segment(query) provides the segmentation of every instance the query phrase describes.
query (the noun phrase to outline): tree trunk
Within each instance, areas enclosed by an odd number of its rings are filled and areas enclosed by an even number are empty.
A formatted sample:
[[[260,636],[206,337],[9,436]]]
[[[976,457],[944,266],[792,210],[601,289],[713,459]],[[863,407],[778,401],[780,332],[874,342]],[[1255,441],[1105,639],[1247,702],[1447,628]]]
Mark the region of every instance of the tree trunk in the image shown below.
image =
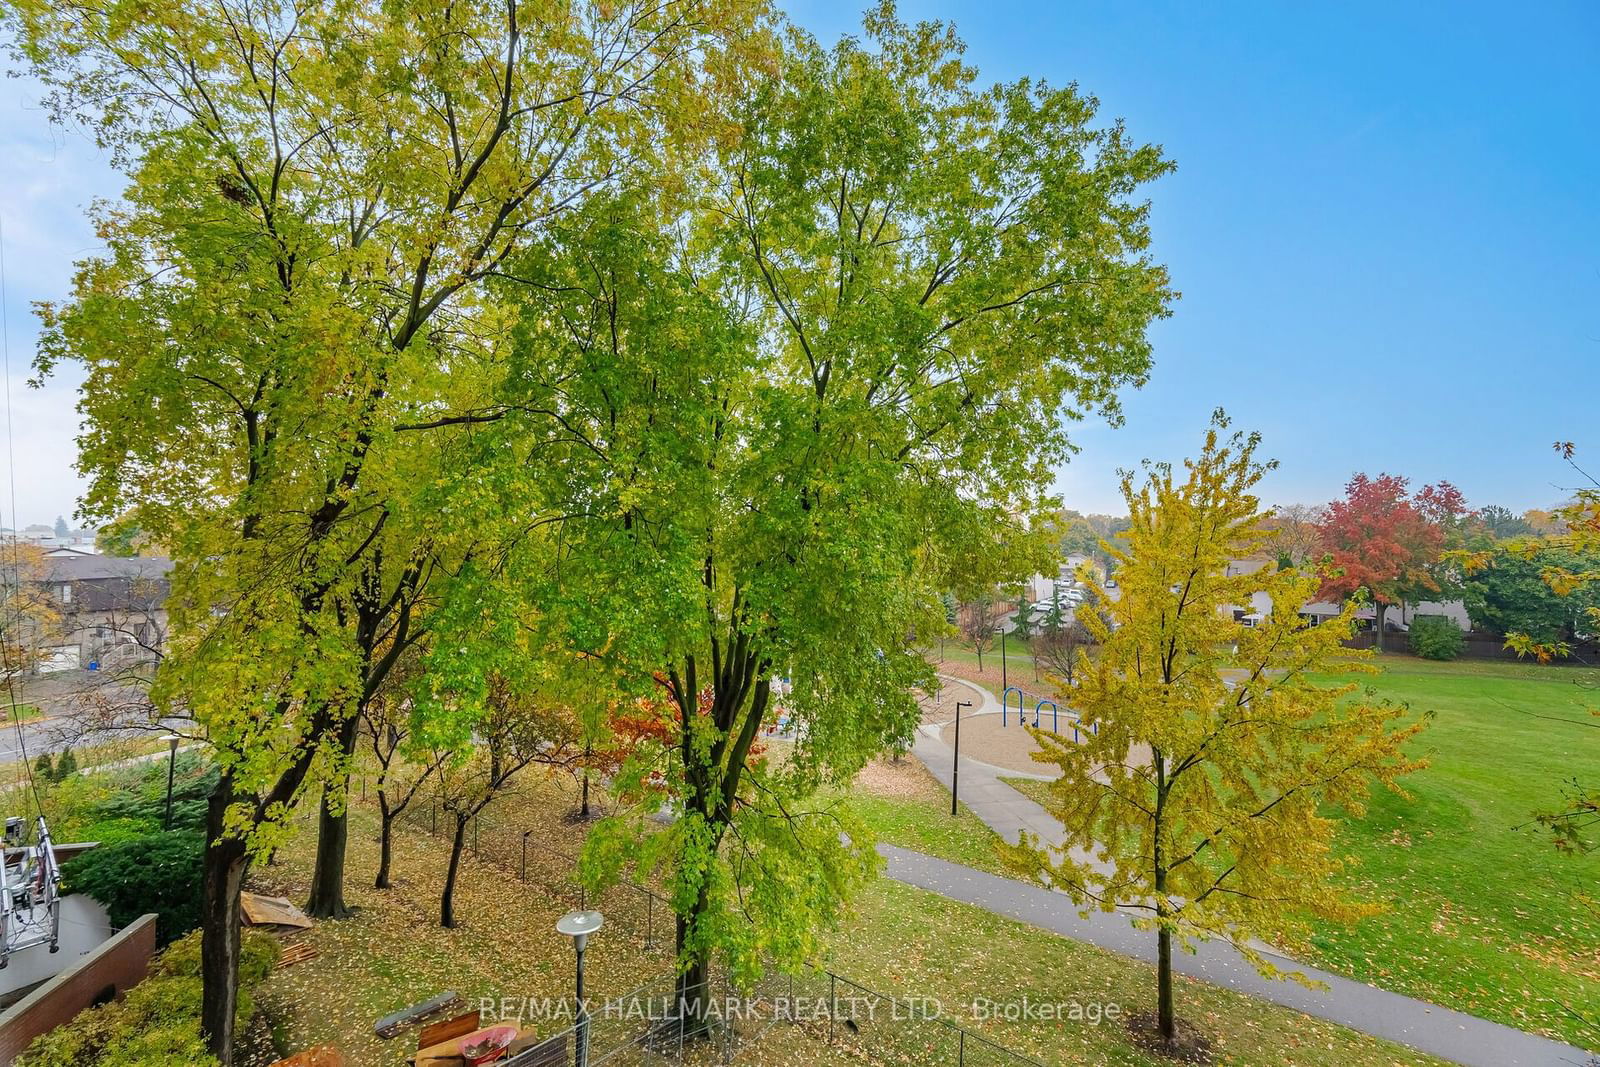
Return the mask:
[[[684,1041],[709,1037],[712,1023],[710,996],[710,948],[702,944],[691,949],[689,943],[691,931],[696,928],[710,904],[708,888],[703,880],[688,914],[678,916],[676,922],[676,957],[681,968],[676,985],[676,1005],[680,1036]]]
[[[348,831],[346,814],[342,809],[336,814],[331,808],[325,791],[320,807],[318,839],[311,888],[306,907],[307,914],[313,919],[347,919],[352,913],[343,896],[343,881]],[[330,783],[329,790],[336,787]]]
[[[747,650],[743,638],[729,643],[738,649],[738,658],[730,657],[719,670],[723,672],[713,690],[711,719],[724,734],[710,749],[693,744],[690,723],[698,702],[691,657],[688,661],[688,685],[672,674],[683,732],[680,741],[684,763],[685,808],[702,816],[709,835],[703,845],[708,863],[715,864],[718,846],[730,823],[739,786],[749,753],[769,705],[771,686],[768,663]],[[697,886],[687,914],[678,914],[676,924],[678,1025],[682,1039],[703,1039],[709,1035],[714,1023],[710,984],[710,963],[715,946],[707,941],[706,918],[712,907],[710,892],[711,870],[696,871]]]
[[[678,976],[676,987],[677,1014],[681,1035],[684,1040],[698,1039],[708,1036],[711,1028],[710,971],[708,954],[701,950]],[[678,958],[682,960],[686,950],[686,942],[691,921],[680,917],[676,923]]]
[[[1386,605],[1381,602],[1375,600],[1375,639],[1374,648],[1376,652],[1381,653],[1385,650],[1384,641],[1384,620]]]
[[[580,815],[582,819],[586,820],[591,817],[590,796],[590,780],[588,771],[586,769],[582,778],[582,795]]]
[[[1157,791],[1153,823],[1154,901],[1158,923],[1158,995],[1157,1028],[1162,1040],[1170,1045],[1176,1037],[1172,981],[1172,931],[1165,923],[1169,913],[1170,903],[1168,895],[1168,868],[1164,853],[1164,811],[1170,786],[1163,752],[1158,748],[1152,748],[1152,765],[1156,773]]]
[[[231,1067],[238,994],[240,946],[240,896],[248,862],[246,844],[237,837],[224,835],[226,812],[233,799],[231,774],[224,774],[209,798],[207,816],[207,844],[203,861],[201,972],[203,981],[201,1026],[209,1052],[225,1067]]]
[[[441,899],[440,923],[443,928],[454,928],[456,924],[453,912],[453,896],[465,843],[467,826],[471,817],[457,812],[449,865]]]
[[[1172,975],[1172,932],[1164,927],[1158,930],[1158,1030],[1163,1040],[1170,1044],[1176,1038]]]
[[[352,913],[343,896],[344,873],[348,834],[347,808],[349,775],[347,771],[336,780],[332,780],[325,786],[320,807],[318,841],[311,887],[305,912],[313,919],[347,919]],[[353,715],[339,726],[338,742],[346,759],[352,754],[358,733],[359,717]],[[337,813],[330,803],[330,794],[339,801]]]
[[[381,820],[380,833],[380,859],[374,885],[377,890],[389,889],[391,885],[390,874],[392,847],[392,826],[396,815],[389,810],[386,802],[380,793]]]

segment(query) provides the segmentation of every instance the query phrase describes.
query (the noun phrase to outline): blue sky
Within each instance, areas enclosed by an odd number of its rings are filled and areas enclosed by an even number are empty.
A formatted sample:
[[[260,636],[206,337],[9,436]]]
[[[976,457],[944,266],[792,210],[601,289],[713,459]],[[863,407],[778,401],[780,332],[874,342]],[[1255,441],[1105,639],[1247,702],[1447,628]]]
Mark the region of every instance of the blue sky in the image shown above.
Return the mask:
[[[1239,427],[1257,429],[1282,465],[1265,489],[1270,502],[1325,502],[1358,469],[1456,481],[1474,503],[1545,506],[1569,480],[1548,446],[1559,437],[1600,451],[1600,122],[1600,5],[1007,3],[951,1],[904,6],[904,14],[954,21],[985,77],[1007,80],[1026,75],[1079,84],[1140,138],[1163,145],[1179,169],[1152,189],[1155,250],[1183,294],[1173,317],[1154,328],[1156,364],[1149,386],[1126,397],[1126,427],[1084,426],[1077,435],[1083,451],[1060,477],[1068,503],[1093,511],[1117,506],[1115,469],[1146,457],[1175,459],[1194,452],[1211,409],[1224,405]],[[800,22],[829,38],[850,27],[857,4],[813,2],[790,7]]]
[[[946,1],[902,6],[903,15],[954,20],[986,80],[1034,76],[1081,85],[1142,139],[1163,144],[1180,169],[1151,189],[1156,249],[1183,295],[1172,318],[1155,326],[1156,365],[1149,386],[1125,397],[1126,426],[1083,425],[1075,436],[1083,450],[1059,480],[1069,505],[1092,511],[1117,508],[1116,468],[1193,452],[1212,408],[1224,405],[1240,427],[1260,430],[1281,467],[1265,488],[1269,502],[1327,501],[1356,470],[1456,481],[1475,505],[1548,506],[1571,480],[1548,448],[1556,438],[1576,440],[1593,461],[1600,453],[1600,4],[1053,4]],[[23,521],[47,521],[74,506],[72,373],[39,392],[19,387],[35,331],[27,303],[64,294],[74,259],[95,247],[81,210],[93,196],[114,194],[118,182],[92,144],[49,128],[26,81],[0,81],[0,224],[4,225],[19,508]],[[857,26],[861,4],[811,1],[787,5],[796,20],[827,39]]]

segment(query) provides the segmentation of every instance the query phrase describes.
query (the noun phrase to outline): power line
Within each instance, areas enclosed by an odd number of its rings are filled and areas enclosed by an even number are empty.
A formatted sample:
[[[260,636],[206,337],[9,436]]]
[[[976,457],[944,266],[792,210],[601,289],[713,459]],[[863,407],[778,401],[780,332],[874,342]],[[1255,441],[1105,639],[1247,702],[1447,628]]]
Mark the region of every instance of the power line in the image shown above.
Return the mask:
[[[14,414],[12,405],[9,342],[9,320],[4,251],[4,222],[0,217],[0,365],[4,378],[4,397],[6,413],[6,446],[10,508],[13,528],[11,538],[12,598],[15,603],[20,598],[22,590],[15,482],[15,457],[13,435]],[[0,672],[4,673],[10,712],[18,742],[18,748],[38,814],[43,817],[43,805],[26,748],[25,733],[16,710],[18,706],[14,683],[14,672],[4,638],[4,632],[0,629]],[[21,609],[19,603],[10,623],[20,632]]]

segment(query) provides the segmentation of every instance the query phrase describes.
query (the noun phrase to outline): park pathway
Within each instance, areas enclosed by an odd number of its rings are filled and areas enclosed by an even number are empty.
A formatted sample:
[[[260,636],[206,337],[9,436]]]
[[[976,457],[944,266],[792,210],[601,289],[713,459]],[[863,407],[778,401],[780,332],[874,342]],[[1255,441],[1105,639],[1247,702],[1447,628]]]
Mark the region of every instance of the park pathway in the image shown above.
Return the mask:
[[[1047,775],[999,768],[963,755],[960,769],[959,798],[986,824],[1009,843],[1017,843],[1020,831],[1025,831],[1052,845],[1058,844],[1064,835],[1063,826],[1041,806],[1001,780],[1000,776],[1048,779]],[[948,790],[951,786],[953,751],[941,738],[942,725],[924,725],[919,731],[913,745],[913,753]],[[971,701],[975,706],[963,718],[1000,714],[1002,709],[997,699],[987,689],[949,675],[940,675],[945,688],[941,698],[941,710],[952,709],[956,700]]]
[[[1329,987],[1310,990],[1294,982],[1262,978],[1232,946],[1215,942],[1198,944],[1196,954],[1175,953],[1176,971],[1470,1067],[1600,1067],[1600,1061],[1577,1047],[1302,965],[1262,944],[1255,946],[1282,970],[1298,972]],[[1054,933],[1154,964],[1155,937],[1132,928],[1125,914],[1094,912],[1082,918],[1066,894],[894,846],[880,845],[890,878]],[[963,757],[960,764],[959,799],[1000,836],[1013,843],[1024,830],[1051,844],[1061,841],[1062,827],[1047,811],[1000,780],[1000,774],[1018,775]],[[923,727],[912,750],[946,788],[950,788],[953,754],[934,727]],[[974,700],[974,714],[999,713],[999,703],[987,690],[946,676],[947,696]],[[957,685],[971,692],[950,693]]]

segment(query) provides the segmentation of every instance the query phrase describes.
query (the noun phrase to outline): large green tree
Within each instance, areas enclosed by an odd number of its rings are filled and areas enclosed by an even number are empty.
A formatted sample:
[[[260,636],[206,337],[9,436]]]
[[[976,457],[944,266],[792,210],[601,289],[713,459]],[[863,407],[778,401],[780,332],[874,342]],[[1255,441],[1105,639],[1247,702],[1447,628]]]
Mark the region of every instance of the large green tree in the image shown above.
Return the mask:
[[[876,862],[864,832],[841,838],[839,813],[815,798],[819,785],[844,783],[916,721],[912,689],[932,682],[915,642],[945,628],[939,591],[1033,572],[1051,549],[1030,521],[1068,448],[1065,424],[1092,411],[1117,416],[1117,389],[1142,382],[1150,364],[1146,328],[1171,300],[1164,270],[1149,261],[1141,186],[1170,168],[1157,149],[1130,141],[1119,124],[1097,121],[1092,98],[1032,82],[980,87],[946,27],[902,24],[886,6],[868,15],[863,36],[827,49],[797,29],[785,35],[777,67],[731,87],[730,125],[672,189],[620,185],[616,196],[565,219],[539,251],[509,265],[507,287],[524,301],[513,371],[499,400],[496,451],[518,472],[536,457],[547,476],[518,516],[560,528],[539,596],[570,649],[601,661],[661,714],[659,743],[641,743],[617,785],[647,799],[595,832],[589,870],[603,879],[628,862],[663,862],[675,907],[683,1023],[692,1033],[706,1025],[708,968],[719,953],[739,978],[755,974],[765,957],[796,966],[817,948],[816,934]],[[758,739],[782,710],[795,732],[792,752],[761,753]],[[676,819],[664,833],[644,832],[663,799],[647,785],[660,782]]]
[[[98,4],[21,0],[3,9],[20,58],[51,87],[53,112],[64,122],[85,121],[129,173],[124,198],[95,212],[106,250],[81,266],[70,303],[47,311],[40,372],[70,358],[86,363],[81,450],[91,518],[123,517],[173,554],[173,640],[157,686],[161,702],[196,716],[224,769],[209,818],[203,922],[204,1025],[213,1054],[230,1062],[237,981],[239,888],[253,851],[272,847],[286,812],[309,782],[329,783],[314,903],[327,914],[341,911],[343,768],[354,741],[354,717],[416,634],[416,611],[437,561],[460,562],[451,538],[461,530],[437,521],[428,491],[451,471],[497,369],[506,334],[484,283],[553,220],[634,167],[658,164],[677,117],[699,123],[700,61],[746,19],[744,3],[632,2],[524,8],[518,0],[398,4],[206,0]]]
[[[1555,451],[1583,481],[1569,501],[1549,514],[1550,527],[1544,538],[1523,537],[1498,545],[1496,553],[1458,553],[1469,574],[1482,575],[1485,567],[1490,574],[1504,564],[1499,555],[1539,564],[1539,577],[1552,594],[1570,606],[1573,636],[1593,637],[1600,632],[1600,482],[1576,461],[1576,445],[1565,440],[1554,443]],[[1534,818],[1551,830],[1556,848],[1569,852],[1588,852],[1597,846],[1591,832],[1600,824],[1600,791],[1587,768],[1580,768],[1563,789],[1562,807],[1537,813]],[[1531,629],[1506,631],[1506,647],[1544,663],[1573,654],[1573,643]],[[1600,911],[1600,903],[1585,897],[1588,905]],[[1600,718],[1600,708],[1591,711]]]
[[[1547,575],[1600,572],[1600,556],[1581,556],[1558,545],[1532,540],[1505,545],[1477,554],[1463,582],[1465,604],[1475,627],[1503,635],[1520,635],[1538,647],[1551,651],[1572,647],[1578,636],[1600,630],[1590,613],[1600,605],[1600,585],[1575,583],[1562,594],[1547,581]]]
[[[1512,512],[1505,506],[1490,504],[1478,510],[1478,520],[1487,535],[1496,540],[1501,540],[1518,537],[1524,537],[1533,533],[1533,527],[1525,518]]]

